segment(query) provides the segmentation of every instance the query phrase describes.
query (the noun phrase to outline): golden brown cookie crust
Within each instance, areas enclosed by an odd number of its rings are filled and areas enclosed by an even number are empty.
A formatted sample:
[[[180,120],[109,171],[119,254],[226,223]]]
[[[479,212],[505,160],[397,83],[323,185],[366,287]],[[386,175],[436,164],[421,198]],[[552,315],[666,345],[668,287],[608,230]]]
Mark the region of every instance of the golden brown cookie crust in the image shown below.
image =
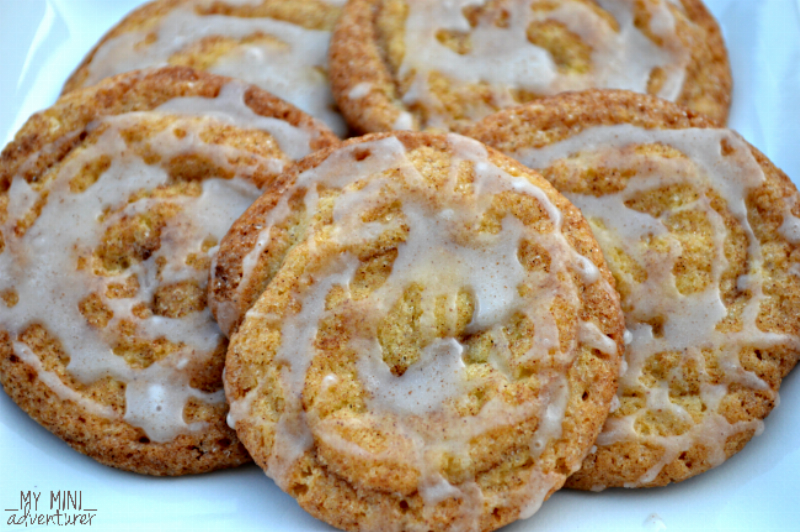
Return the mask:
[[[49,165],[63,157],[71,148],[71,143],[80,141],[79,136],[65,142],[55,142],[63,136],[63,131],[81,131],[100,116],[110,116],[131,112],[151,110],[174,98],[185,97],[215,98],[231,79],[194,70],[187,67],[166,67],[162,68],[121,74],[76,94],[66,94],[52,107],[33,115],[5,148],[0,156],[0,182],[5,187],[9,186],[10,180],[25,162],[27,174],[43,171]],[[262,116],[278,118],[293,126],[314,132],[311,141],[311,149],[318,150],[338,143],[339,139],[322,124],[290,104],[256,87],[250,87],[244,95],[245,104],[255,113]],[[32,166],[26,161],[29,155],[54,144],[53,151]]]
[[[281,224],[279,235],[270,229],[269,239],[250,272],[245,272],[245,262],[257,247],[271,212],[280,202],[284,194],[291,193],[290,189],[298,174],[298,170],[292,169],[264,192],[234,223],[222,241],[210,273],[209,292],[209,305],[224,333],[229,337],[236,331],[247,312],[263,292],[279,268],[289,250],[304,238],[309,220],[315,213],[304,212],[298,216],[293,216],[288,224]]]
[[[275,360],[281,341],[280,323],[311,304],[302,296],[324,282],[324,271],[341,257],[344,250],[330,236],[331,224],[295,246],[233,336],[226,360],[226,394],[235,406],[232,411],[237,432],[256,462],[311,514],[345,531],[390,527],[397,530],[417,529],[444,530],[457,524],[465,508],[453,497],[427,510],[409,467],[352,458],[314,436],[314,443],[295,461],[276,469],[273,453],[277,436],[275,425],[295,393],[284,389],[279,362]],[[615,388],[615,357],[584,346],[567,372],[569,389],[561,435],[548,444],[539,461],[525,458],[538,421],[503,427],[479,439],[475,454],[478,480],[486,496],[495,501],[477,509],[476,530],[491,531],[519,518],[525,495],[521,492],[533,461],[548,474],[563,475],[574,469],[592,444]],[[513,176],[536,185],[563,215],[563,233],[573,247],[598,267],[603,281],[585,287],[580,318],[591,321],[619,347],[623,324],[617,309],[614,290],[605,290],[612,282],[587,225],[577,210],[536,174],[490,149],[487,161]],[[346,378],[347,373],[338,373],[338,364],[349,365],[344,353],[354,330],[364,326],[360,318],[343,316],[320,323],[314,343],[319,347],[304,381],[302,403],[306,418],[340,412],[346,419],[349,401],[354,413],[363,412],[364,402],[371,393],[360,389],[357,379],[339,388],[346,397],[326,400],[327,383]],[[446,190],[447,160],[452,152],[450,137],[398,131],[395,135],[431,187],[423,189],[436,195]],[[359,300],[387,280],[397,245],[389,231],[361,251],[351,250],[366,267],[358,270]],[[314,153],[291,170],[295,175],[318,167],[338,150],[333,149]],[[360,158],[358,147],[393,137],[384,133],[347,141],[340,152],[353,147],[353,158]],[[303,366],[303,346],[293,344],[292,365]],[[334,308],[342,300],[328,291],[326,308]],[[499,208],[516,212],[513,201]],[[416,334],[407,330],[399,335],[409,340]],[[562,484],[556,479],[545,498]],[[356,439],[364,449],[371,449],[371,443]],[[394,363],[409,368],[404,358]],[[469,323],[469,313],[458,319]],[[545,212],[539,209],[534,219]],[[325,376],[330,371],[339,377]]]
[[[797,337],[800,325],[795,309],[800,305],[800,284],[789,268],[800,256],[800,249],[783,235],[781,227],[788,212],[797,215],[798,192],[790,179],[755,148],[744,143],[764,175],[764,184],[748,192],[746,203],[749,221],[764,251],[763,288],[766,299],[761,303],[758,319],[758,330],[785,334],[786,344],[743,349],[736,358],[745,371],[753,373],[762,384],[747,385],[730,383],[718,410],[731,426],[740,422],[743,428],[727,436],[720,449],[696,441],[652,475],[666,453],[665,448],[655,444],[624,440],[607,445],[598,444],[598,449],[587,457],[580,470],[568,479],[566,486],[581,489],[601,489],[607,487],[660,486],[684,480],[707,470],[741,450],[757,431],[757,426],[775,405],[780,382],[798,361]],[[708,129],[716,127],[707,117],[652,97],[621,91],[589,91],[585,93],[564,94],[494,115],[477,124],[471,131],[472,135],[507,154],[549,146],[596,127],[629,124],[640,128],[658,130]],[[587,173],[580,179],[567,177],[555,164],[541,171],[558,189],[580,187],[583,194],[602,195],[620,176]],[[644,367],[643,379],[666,378],[675,366],[686,373],[670,385],[670,396],[681,400],[686,391],[673,390],[673,384],[696,390],[703,378],[695,376],[669,356],[657,354]],[[642,407],[640,391],[620,385],[621,408],[609,416],[608,425]],[[738,237],[738,244],[726,244],[726,259],[739,268],[741,276],[747,273],[746,237],[727,236],[732,243]],[[735,278],[726,282],[724,292],[729,309],[741,308],[747,292],[740,292]],[[629,271],[620,258],[609,258],[609,264],[616,277],[620,271]],[[714,385],[721,376],[712,368],[705,384]],[[622,305],[628,314],[626,296],[623,292]],[[728,318],[717,327],[731,327]],[[736,224],[726,220],[729,232]],[[701,269],[693,265],[687,275]],[[618,289],[627,290],[618,278]],[[675,435],[687,429],[677,426]]]
[[[401,53],[397,51],[402,44],[391,41],[384,45],[379,29],[383,10],[390,12],[389,16],[402,18],[404,12],[398,0],[352,0],[346,7],[337,25],[331,45],[331,79],[335,97],[348,123],[357,131],[365,132],[386,131],[397,129],[425,129],[425,120],[417,109],[411,109],[401,101],[403,81],[396,78],[390,55]],[[679,40],[688,50],[690,58],[686,67],[685,78],[677,103],[706,114],[719,124],[726,124],[731,100],[732,78],[725,45],[717,23],[700,0],[681,0],[682,9],[669,3],[669,8],[676,19]],[[465,132],[471,123],[499,109],[481,87],[474,89],[473,97],[460,95],[457,89],[452,89],[452,99],[442,104],[447,110],[444,117],[445,127],[453,131]],[[539,97],[518,90],[514,97],[519,105]],[[365,94],[354,99],[353,94],[362,92],[362,87],[369,87]]]
[[[586,91],[566,93],[497,113],[486,118],[468,130],[467,134],[506,154],[522,148],[540,148],[566,139],[590,127],[612,125],[624,123],[648,129],[657,128],[680,129],[694,127],[714,127],[713,123],[705,116],[689,109],[680,107],[664,100],[625,91],[603,90]]]
[[[242,6],[238,9],[224,2],[214,2],[203,12],[207,14],[228,14],[233,10],[242,12],[241,16],[264,16],[299,25],[308,29],[332,31],[339,11],[321,1],[307,0],[300,2],[296,0],[272,0],[260,6]],[[139,7],[126,16],[123,20],[106,33],[87,55],[66,82],[61,93],[66,94],[74,90],[85,87],[89,72],[89,68],[99,48],[109,40],[129,32],[146,30],[152,27],[161,19],[176,8],[196,3],[196,0],[156,0]]]
[[[159,2],[151,2],[137,8],[125,17],[122,22],[108,31],[84,58],[64,84],[61,94],[65,95],[75,90],[86,88],[86,81],[89,75],[89,67],[98,49],[108,40],[119,36],[128,31],[147,28],[158,19],[164,16],[171,10],[192,0],[163,0]]]
[[[180,435],[164,444],[149,440],[146,432],[120,419],[125,410],[125,383],[109,377],[85,386],[73,378],[66,369],[70,358],[57,339],[41,325],[28,325],[18,338],[12,338],[6,329],[0,332],[0,379],[7,394],[31,416],[75,449],[107,465],[144,474],[159,475],[179,475],[237,466],[250,460],[246,451],[225,421],[227,404],[190,400],[183,412],[185,421],[209,423],[206,430]],[[49,186],[50,180],[61,164],[89,146],[103,133],[103,127],[95,127],[103,118],[151,110],[177,97],[216,98],[230,79],[178,67],[124,74],[87,89],[73,92],[59,100],[54,106],[31,117],[0,156],[0,182],[4,220],[8,215],[8,192],[13,180],[22,178],[34,186]],[[232,162],[252,166],[251,183],[266,187],[275,177],[275,168],[261,162],[269,159],[288,160],[268,133],[257,130],[241,129],[220,122],[204,129],[209,143],[236,149],[238,158]],[[244,91],[244,103],[257,115],[277,118],[308,131],[314,147],[331,146],[339,140],[323,126],[300,111],[259,89],[252,87]],[[39,377],[37,368],[15,354],[12,342],[22,342],[36,355],[43,369],[80,393],[115,412],[118,416],[113,419],[97,414],[56,392]],[[210,393],[220,388],[226,346],[222,344],[205,360],[191,362],[191,386]],[[156,311],[168,317],[180,317],[182,306],[188,302],[190,312],[204,305],[205,295],[188,286],[170,296],[164,295],[154,303]],[[172,115],[145,114],[141,117],[142,137],[170,126]],[[203,167],[188,159],[183,167],[172,165],[171,171],[188,179],[202,180]],[[107,320],[108,311],[88,300],[79,310],[91,320]],[[15,293],[3,292],[3,304],[11,308],[17,304]],[[5,234],[1,248],[8,254],[11,235]],[[129,253],[131,248],[123,246],[113,253]],[[75,192],[90,184],[75,183]],[[157,340],[152,350],[166,349]]]
[[[273,20],[279,23],[294,26],[299,30],[311,30],[317,32],[331,32],[341,9],[322,0],[265,0],[258,4],[230,4],[220,0],[156,0],[138,7],[106,33],[85,57],[66,82],[62,90],[62,95],[95,83],[98,75],[91,71],[96,67],[106,75],[121,73],[121,67],[108,67],[105,46],[115,39],[141,34],[141,41],[130,45],[129,54],[137,53],[144,57],[150,47],[157,46],[158,30],[163,20],[177,10],[190,10],[199,16],[230,17],[231,21]],[[281,84],[269,86],[262,84],[257,76],[260,66],[256,63],[244,61],[243,66],[252,64],[252,68],[241,70],[214,70],[220,59],[246,46],[263,45],[269,51],[288,46],[279,36],[257,29],[246,35],[228,34],[223,24],[217,34],[201,35],[164,57],[151,57],[146,61],[137,62],[138,68],[152,68],[167,65],[188,67],[244,79],[280,96],[324,121],[340,135],[346,134],[346,126],[335,107],[332,97],[326,88],[327,78],[324,55],[306,53],[303,57],[308,57],[309,64],[298,65],[297,61],[279,68],[305,69],[302,77],[291,80],[287,78],[285,84],[308,83],[308,87],[300,91],[304,100],[294,100],[291,94],[280,91]],[[124,55],[116,63],[133,70]],[[310,101],[306,91],[314,92],[313,98],[323,99],[327,102]],[[320,66],[310,61],[322,60]],[[280,54],[274,61],[281,61]]]

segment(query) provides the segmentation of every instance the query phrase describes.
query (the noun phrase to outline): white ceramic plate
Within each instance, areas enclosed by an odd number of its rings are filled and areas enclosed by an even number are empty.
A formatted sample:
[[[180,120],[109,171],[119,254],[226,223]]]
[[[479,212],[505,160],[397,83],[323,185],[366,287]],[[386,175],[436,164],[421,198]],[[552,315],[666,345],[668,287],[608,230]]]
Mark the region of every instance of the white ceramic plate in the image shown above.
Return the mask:
[[[79,491],[83,508],[96,510],[89,528],[93,530],[139,531],[144,527],[194,532],[223,529],[281,531],[334,530],[308,515],[255,466],[200,476],[171,479],[144,477],[107,468],[75,452],[28,417],[0,391],[0,510],[4,510],[0,530],[24,529],[23,525],[9,525],[8,520],[20,507],[20,492],[40,493],[38,513],[50,514],[50,493],[64,490]],[[800,530],[800,378],[795,371],[783,383],[780,406],[768,417],[764,434],[750,442],[743,451],[717,469],[677,485],[652,490],[609,490],[600,494],[564,491],[555,494],[532,519],[508,526],[507,531],[721,531]],[[705,0],[725,31],[734,74],[735,90],[730,124],[799,183],[800,175],[800,0]],[[70,72],[101,35],[141,1],[133,0],[0,0],[0,140],[4,145],[32,113],[53,103]]]

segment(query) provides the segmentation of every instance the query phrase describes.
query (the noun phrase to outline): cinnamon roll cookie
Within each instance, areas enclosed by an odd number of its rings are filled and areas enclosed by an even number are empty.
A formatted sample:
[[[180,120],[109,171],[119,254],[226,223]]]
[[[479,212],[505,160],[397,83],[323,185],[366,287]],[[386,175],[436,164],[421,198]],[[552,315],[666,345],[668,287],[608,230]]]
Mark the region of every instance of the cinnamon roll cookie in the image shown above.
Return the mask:
[[[719,28],[700,0],[459,0],[448,2],[425,0],[353,0],[348,3],[334,33],[331,49],[331,75],[335,97],[350,125],[364,132],[429,128],[459,131],[492,112],[564,91],[603,88],[625,89],[656,95],[708,114],[719,123],[725,123],[730,103],[731,77],[725,46]]]
[[[345,530],[492,530],[533,513],[578,468],[600,429],[614,395],[624,325],[612,279],[588,227],[578,211],[537,174],[466,137],[406,132],[353,139],[340,148],[316,153],[294,167],[294,183],[307,183],[306,192],[276,211],[281,213],[315,203],[323,220],[288,252],[281,266],[233,336],[226,360],[225,390],[231,404],[230,422],[257,463],[310,514]],[[338,183],[339,189],[329,195],[326,185]]]
[[[338,142],[330,131],[303,113],[259,89],[228,79],[178,67],[123,75],[63,97],[53,107],[31,117],[0,157],[0,380],[7,394],[33,418],[79,451],[114,467],[155,475],[177,475],[239,465],[249,457],[225,421],[227,410],[221,379],[227,341],[216,326],[206,303],[207,270],[220,239],[234,221],[285,166],[317,149]]]
[[[331,32],[344,0],[156,0],[136,9],[105,35],[87,56],[65,84],[64,93],[94,84],[104,78],[131,70],[169,65],[184,66],[241,79],[265,89],[324,122],[341,137],[347,133],[347,127],[335,106],[328,78],[327,56]]]
[[[494,115],[477,125],[472,134],[540,172],[579,207],[588,219],[616,279],[628,330],[625,357],[616,404],[592,453],[566,485],[579,488],[658,486],[680,481],[721,464],[765,428],[763,420],[777,403],[780,381],[796,364],[800,350],[800,198],[790,179],[732,130],[715,128],[706,118],[655,98],[623,92],[599,91],[560,96]]]

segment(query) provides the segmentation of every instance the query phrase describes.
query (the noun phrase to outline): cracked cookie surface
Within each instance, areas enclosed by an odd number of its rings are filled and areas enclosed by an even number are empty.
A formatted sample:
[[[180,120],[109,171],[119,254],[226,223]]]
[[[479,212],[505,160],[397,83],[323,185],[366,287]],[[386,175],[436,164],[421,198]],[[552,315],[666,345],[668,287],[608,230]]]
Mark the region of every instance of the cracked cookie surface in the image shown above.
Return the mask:
[[[566,485],[584,489],[659,486],[689,478],[722,463],[763,430],[763,420],[777,403],[781,380],[796,364],[800,350],[800,277],[800,227],[797,190],[786,175],[733,131],[717,128],[704,117],[666,102],[629,92],[597,91],[556,97],[489,117],[471,131],[476,137],[539,171],[578,206],[590,222],[617,282],[629,334],[617,401],[593,452]]]
[[[345,117],[354,128],[363,132],[430,129],[463,132],[469,125],[494,112],[565,91],[605,88],[626,89],[662,97],[707,114],[723,125],[728,115],[732,82],[725,46],[716,22],[699,0],[503,0],[436,2],[421,0],[353,0],[347,5],[335,31],[331,47],[331,76],[334,94]]]
[[[294,205],[314,205],[320,216],[306,236],[292,247],[268,285],[233,336],[226,361],[226,395],[231,402],[231,421],[256,462],[309,513],[345,530],[491,530],[533,514],[581,463],[604,419],[614,394],[623,327],[617,293],[586,223],[576,209],[533,172],[464,136],[400,132],[367,136],[310,156],[292,170],[309,189]]]
[[[338,142],[331,132],[305,114],[261,90],[229,79],[175,67],[161,70],[121,75],[88,89],[73,92],[30,119],[0,156],[0,262],[3,276],[0,282],[0,379],[7,394],[30,415],[77,450],[111,466],[154,475],[195,473],[242,464],[250,458],[224,419],[228,409],[222,389],[222,369],[227,342],[216,325],[207,306],[206,288],[209,266],[219,241],[232,222],[287,165],[312,151]]]

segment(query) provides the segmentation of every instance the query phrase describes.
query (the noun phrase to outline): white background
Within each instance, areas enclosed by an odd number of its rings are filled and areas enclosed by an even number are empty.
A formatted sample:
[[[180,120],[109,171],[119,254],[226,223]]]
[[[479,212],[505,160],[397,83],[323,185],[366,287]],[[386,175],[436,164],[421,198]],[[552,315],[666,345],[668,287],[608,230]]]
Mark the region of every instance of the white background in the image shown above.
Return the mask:
[[[43,492],[40,504],[49,507],[50,490],[81,490],[84,507],[98,509],[90,530],[139,531],[144,527],[194,531],[226,529],[272,531],[334,530],[306,514],[253,465],[234,470],[174,479],[144,477],[107,468],[75,452],[28,417],[0,391],[0,510],[19,508],[20,490]],[[765,433],[749,443],[745,450],[715,470],[677,485],[651,490],[608,490],[600,494],[564,491],[555,494],[532,519],[506,527],[505,531],[721,531],[800,530],[800,377],[794,372],[783,383],[780,406],[767,418]],[[720,23],[728,43],[735,84],[730,126],[759,148],[798,183],[800,171],[800,0],[705,0]],[[0,0],[0,143],[6,144],[31,113],[53,104],[67,76],[101,35],[137,4],[137,0]],[[21,529],[6,524],[10,512],[3,512],[0,531]]]

